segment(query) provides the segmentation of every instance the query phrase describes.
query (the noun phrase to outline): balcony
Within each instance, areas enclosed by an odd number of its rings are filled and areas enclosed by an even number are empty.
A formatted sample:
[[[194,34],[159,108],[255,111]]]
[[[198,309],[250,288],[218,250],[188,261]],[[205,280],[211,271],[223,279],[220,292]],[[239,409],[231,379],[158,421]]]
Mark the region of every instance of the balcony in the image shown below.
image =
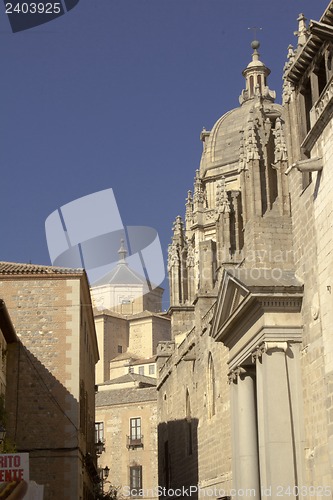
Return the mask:
[[[97,443],[96,441],[95,443],[95,447],[96,455],[99,456],[105,451],[105,441],[102,437],[102,439],[98,439]]]
[[[312,108],[310,112],[310,121],[311,127],[301,146],[305,154],[310,154],[310,153],[321,134],[332,118],[333,116],[333,75],[325,87],[319,98]]]
[[[130,449],[143,448],[143,436],[141,435],[140,437],[136,436],[136,437],[127,436],[127,448]]]

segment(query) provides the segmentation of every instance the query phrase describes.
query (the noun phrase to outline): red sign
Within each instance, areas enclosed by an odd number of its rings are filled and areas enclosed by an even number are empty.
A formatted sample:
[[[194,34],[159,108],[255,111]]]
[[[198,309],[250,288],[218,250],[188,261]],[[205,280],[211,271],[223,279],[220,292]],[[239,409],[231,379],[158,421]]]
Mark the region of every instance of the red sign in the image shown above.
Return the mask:
[[[18,453],[16,454],[0,454],[0,483],[24,480],[28,482],[29,480],[29,453]]]

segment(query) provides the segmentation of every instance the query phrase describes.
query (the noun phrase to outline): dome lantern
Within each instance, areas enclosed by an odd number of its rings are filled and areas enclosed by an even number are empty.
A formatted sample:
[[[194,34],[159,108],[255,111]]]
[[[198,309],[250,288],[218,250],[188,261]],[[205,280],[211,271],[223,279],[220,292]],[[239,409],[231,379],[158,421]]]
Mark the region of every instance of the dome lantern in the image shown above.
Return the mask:
[[[246,81],[246,89],[242,91],[240,98],[240,104],[253,98],[257,95],[261,96],[269,100],[274,102],[276,94],[267,87],[267,78],[270,73],[270,69],[260,60],[260,55],[258,51],[260,44],[258,40],[254,40],[251,44],[252,50],[253,48],[252,60],[244,70],[242,73]]]

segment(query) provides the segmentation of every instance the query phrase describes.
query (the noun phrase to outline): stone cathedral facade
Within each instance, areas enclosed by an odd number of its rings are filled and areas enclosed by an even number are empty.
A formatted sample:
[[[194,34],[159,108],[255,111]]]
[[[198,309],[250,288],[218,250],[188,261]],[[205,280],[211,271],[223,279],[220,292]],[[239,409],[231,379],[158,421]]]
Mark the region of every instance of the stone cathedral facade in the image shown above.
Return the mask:
[[[252,60],[244,70],[245,88],[240,95],[240,106],[223,115],[210,131],[202,130],[203,150],[200,167],[195,176],[193,193],[188,191],[184,221],[179,215],[175,220],[168,260],[172,341],[161,343],[158,351],[159,459],[159,483],[169,498],[176,489],[186,490],[194,498],[205,495],[211,498],[313,498],[331,498],[333,490],[333,208],[333,1],[319,20],[308,23],[302,14],[298,20],[297,47],[289,47],[285,68],[282,105],[275,103],[275,94],[268,86],[269,69],[260,59],[258,42],[252,42]]]

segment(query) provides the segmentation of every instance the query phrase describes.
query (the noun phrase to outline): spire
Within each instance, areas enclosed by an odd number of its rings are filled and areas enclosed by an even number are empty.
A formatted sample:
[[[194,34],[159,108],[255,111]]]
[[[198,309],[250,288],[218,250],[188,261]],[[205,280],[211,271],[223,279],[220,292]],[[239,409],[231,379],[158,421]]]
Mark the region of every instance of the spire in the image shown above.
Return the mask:
[[[185,222],[187,232],[189,229],[190,231],[190,228],[193,223],[193,200],[192,193],[189,189],[186,203]]]
[[[270,90],[267,85],[267,78],[270,73],[270,69],[260,60],[260,55],[258,51],[260,45],[259,41],[255,40],[250,44],[253,50],[252,56],[252,60],[247,67],[242,73],[246,81],[246,89],[242,91],[242,93],[239,99],[240,104],[253,98],[257,95],[261,96],[271,101],[275,101],[275,92]]]
[[[198,207],[203,208],[205,200],[205,197],[201,179],[200,176],[199,170],[196,170],[196,172],[194,184],[194,190],[193,199],[194,211],[198,210]]]
[[[173,233],[172,240],[174,244],[179,245],[182,249],[184,245],[184,237],[183,224],[182,217],[178,215],[175,220],[173,224],[173,229],[172,227]]]
[[[289,103],[291,97],[293,86],[292,88],[292,84],[287,78],[287,74],[295,59],[295,55],[296,51],[291,44],[288,47],[287,61],[284,66],[283,71],[283,89],[282,96],[283,104]]]
[[[126,259],[127,253],[127,251],[124,245],[124,239],[121,239],[121,245],[119,250],[118,251],[119,257],[118,264],[125,264],[127,265]]]
[[[303,46],[305,45],[308,38],[308,33],[305,16],[301,13],[297,19],[298,23],[298,31],[294,32],[298,39],[298,48]]]

